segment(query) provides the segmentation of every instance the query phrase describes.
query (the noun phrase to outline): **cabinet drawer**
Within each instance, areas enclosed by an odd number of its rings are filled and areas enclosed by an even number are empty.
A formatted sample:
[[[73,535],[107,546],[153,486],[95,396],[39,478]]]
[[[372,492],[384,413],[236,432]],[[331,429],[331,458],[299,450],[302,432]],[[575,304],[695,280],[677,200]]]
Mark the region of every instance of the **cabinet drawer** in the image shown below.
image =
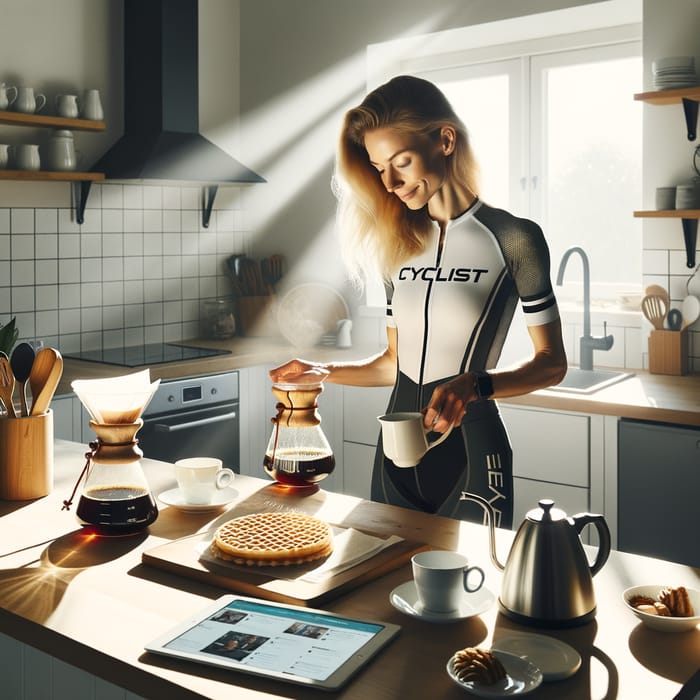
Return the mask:
[[[376,448],[368,445],[345,442],[343,452],[343,493],[369,500],[371,488],[371,476]]]
[[[513,451],[514,475],[520,477],[581,487],[589,487],[590,435],[590,420],[589,416],[500,406],[501,413],[509,435]]]

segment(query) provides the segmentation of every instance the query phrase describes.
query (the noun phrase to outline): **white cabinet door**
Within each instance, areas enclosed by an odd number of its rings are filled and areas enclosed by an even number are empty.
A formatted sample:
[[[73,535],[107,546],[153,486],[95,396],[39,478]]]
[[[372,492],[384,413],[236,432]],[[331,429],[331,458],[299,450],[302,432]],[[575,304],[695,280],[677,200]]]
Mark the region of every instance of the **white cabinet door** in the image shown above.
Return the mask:
[[[345,442],[343,460],[344,466],[342,488],[344,494],[360,497],[369,500],[371,493],[371,476],[376,447],[373,446],[350,442]]]
[[[343,393],[344,440],[369,445],[376,445],[380,428],[377,418],[385,413],[391,393],[393,387],[363,387],[345,386]]]
[[[509,435],[513,451],[514,476],[543,481],[587,488],[590,484],[591,422],[590,416],[583,414],[576,414],[500,405],[500,410]]]
[[[53,412],[54,436],[57,439],[72,440],[76,439],[74,435],[73,404],[73,397],[69,396],[62,396],[60,397],[54,397],[51,402],[51,408]]]

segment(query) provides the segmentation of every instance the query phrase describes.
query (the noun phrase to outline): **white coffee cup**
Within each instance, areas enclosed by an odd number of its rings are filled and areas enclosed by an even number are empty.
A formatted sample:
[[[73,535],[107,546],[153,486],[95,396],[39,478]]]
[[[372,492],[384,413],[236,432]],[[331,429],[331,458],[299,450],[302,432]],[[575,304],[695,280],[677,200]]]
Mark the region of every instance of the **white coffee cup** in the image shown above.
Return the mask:
[[[179,460],[175,462],[175,472],[178,485],[185,503],[196,505],[205,505],[211,503],[217,491],[226,488],[234,478],[235,474],[231,469],[223,468],[221,460],[217,458],[201,457],[193,457]]]
[[[485,574],[479,566],[468,566],[468,558],[460,553],[452,551],[430,550],[415,554],[411,559],[414,581],[420,605],[423,610],[440,613],[451,613],[458,610],[465,594],[478,591],[483,585]],[[477,572],[479,581],[476,585],[470,585],[469,579],[472,572]]]
[[[444,441],[452,431],[452,426],[438,438],[431,442],[428,441],[427,436],[430,431],[423,426],[423,415],[419,412],[397,412],[377,417],[382,429],[383,450],[386,457],[390,459],[397,467],[415,467],[420,461],[427,451]]]

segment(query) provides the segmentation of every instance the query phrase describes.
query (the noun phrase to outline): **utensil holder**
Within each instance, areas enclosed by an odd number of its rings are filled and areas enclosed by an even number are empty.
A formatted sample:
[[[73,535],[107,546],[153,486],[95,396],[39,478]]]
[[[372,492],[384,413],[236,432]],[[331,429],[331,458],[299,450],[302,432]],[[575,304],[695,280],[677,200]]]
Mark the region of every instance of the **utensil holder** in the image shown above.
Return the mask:
[[[650,333],[648,346],[649,352],[649,372],[654,374],[685,375],[688,371],[688,338],[686,330],[677,331],[667,330],[654,330]]]
[[[277,297],[273,295],[265,295],[263,296],[240,296],[239,301],[239,324],[242,334],[246,336],[280,336],[277,320]]]
[[[50,408],[46,413],[34,416],[0,419],[0,500],[30,500],[48,495],[53,487],[54,465],[54,444],[53,413]]]

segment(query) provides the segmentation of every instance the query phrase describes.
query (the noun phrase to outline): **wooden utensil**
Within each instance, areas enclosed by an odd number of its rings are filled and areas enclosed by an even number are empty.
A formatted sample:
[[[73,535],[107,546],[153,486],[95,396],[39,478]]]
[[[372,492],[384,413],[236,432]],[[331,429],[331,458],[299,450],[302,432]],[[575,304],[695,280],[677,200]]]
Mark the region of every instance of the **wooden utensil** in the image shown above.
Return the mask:
[[[13,373],[7,356],[3,354],[0,358],[0,398],[4,404],[9,417],[14,418],[16,417],[13,401],[13,395],[15,383],[15,378]]]
[[[21,416],[29,416],[28,410],[26,392],[26,387],[35,357],[35,350],[29,343],[24,342],[17,345],[12,353],[10,360],[10,365],[14,374],[15,380],[19,386],[20,396]]]
[[[63,368],[63,361],[60,352],[53,348],[48,347],[40,350],[37,354],[30,373],[29,380],[32,397],[32,403],[30,415],[41,415],[47,411],[61,377]]]
[[[663,297],[655,294],[647,295],[642,299],[641,306],[644,315],[650,322],[656,330],[663,330],[664,326],[664,322],[668,311],[668,306]]]
[[[652,296],[652,295],[661,297],[665,302],[667,309],[670,309],[670,298],[668,293],[666,289],[662,286],[653,284],[648,286],[645,291],[646,296]]]

